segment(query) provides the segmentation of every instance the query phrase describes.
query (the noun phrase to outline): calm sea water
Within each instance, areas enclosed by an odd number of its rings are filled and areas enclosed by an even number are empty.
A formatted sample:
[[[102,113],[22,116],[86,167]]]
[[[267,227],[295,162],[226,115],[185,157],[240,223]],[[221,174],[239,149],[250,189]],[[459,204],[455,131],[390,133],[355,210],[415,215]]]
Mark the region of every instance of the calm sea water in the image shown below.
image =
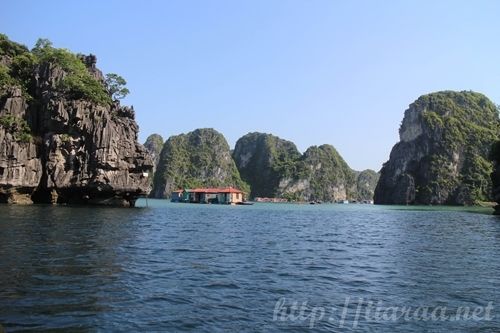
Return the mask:
[[[415,209],[361,205],[317,205],[257,204],[253,206],[235,206],[172,204],[165,201],[149,200],[147,208],[131,209],[36,206],[0,206],[0,322],[8,332],[22,330],[87,332],[102,331],[289,332],[500,332],[500,218],[488,215],[489,210],[439,209]],[[478,310],[477,316],[447,318],[458,309]],[[408,312],[408,317],[395,318],[405,307],[415,312]],[[424,310],[435,317],[422,317]]]

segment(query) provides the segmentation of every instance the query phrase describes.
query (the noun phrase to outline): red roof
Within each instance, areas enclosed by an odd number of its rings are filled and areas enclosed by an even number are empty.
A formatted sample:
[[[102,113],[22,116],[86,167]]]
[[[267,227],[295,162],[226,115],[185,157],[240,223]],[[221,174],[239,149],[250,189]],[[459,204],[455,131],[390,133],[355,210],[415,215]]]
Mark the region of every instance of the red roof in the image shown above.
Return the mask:
[[[232,187],[225,187],[223,188],[200,188],[190,189],[186,189],[187,192],[194,193],[208,193],[212,194],[221,193],[242,193],[244,192],[240,190]]]

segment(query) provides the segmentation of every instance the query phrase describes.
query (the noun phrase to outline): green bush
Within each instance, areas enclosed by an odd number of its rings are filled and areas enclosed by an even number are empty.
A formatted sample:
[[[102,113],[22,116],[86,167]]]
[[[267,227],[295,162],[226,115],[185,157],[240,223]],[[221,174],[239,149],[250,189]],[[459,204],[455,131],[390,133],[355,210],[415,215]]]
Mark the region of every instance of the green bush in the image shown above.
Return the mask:
[[[4,34],[0,34],[0,55],[4,55],[6,56],[13,57],[24,53],[29,52],[28,48],[25,46],[15,42],[9,40],[7,36]]]
[[[16,77],[17,79],[24,87],[29,88],[37,60],[33,54],[29,53],[24,53],[14,57],[12,60],[12,63],[10,67],[10,72],[12,77]]]
[[[443,125],[443,121],[439,115],[435,112],[429,111],[424,111],[422,114],[424,120],[428,125],[430,128],[434,130],[438,128],[442,128],[444,124]]]
[[[22,142],[27,142],[31,141],[32,137],[31,133],[31,129],[27,122],[23,119],[10,115],[6,115],[4,116],[0,116],[0,126],[4,127],[8,131],[13,134],[15,139]]]
[[[13,79],[10,74],[9,68],[3,65],[0,65],[0,98],[4,96],[7,92],[7,88],[17,85],[17,81]]]
[[[492,144],[489,155],[489,159],[497,163],[500,163],[500,141],[496,141],[496,142]]]
[[[5,66],[0,64],[0,88],[8,86],[10,86],[15,82],[12,77],[11,77],[9,72],[9,68]]]
[[[65,49],[60,49],[52,47],[50,41],[43,39],[39,39],[32,51],[38,63],[51,63],[60,66],[66,73],[66,75],[57,87],[69,95],[73,98],[80,99],[86,99],[102,105],[109,105],[112,101],[104,86],[99,82],[90,74],[85,65],[76,55]]]
[[[71,98],[80,99],[87,99],[91,101],[95,102],[101,105],[108,105],[112,103],[110,96],[106,92],[100,83],[90,76],[88,72],[85,73],[81,72],[73,72],[65,77],[60,83],[59,86],[63,91],[69,94]]]
[[[75,99],[85,99],[99,104],[104,106],[112,104],[112,98],[105,85],[94,78],[78,55],[76,55],[65,49],[59,48],[54,48],[49,40],[39,38],[31,52],[23,45],[10,41],[6,35],[0,34],[0,56],[5,55],[11,59],[10,67],[0,66],[0,97],[4,96],[8,87],[17,86],[22,88],[23,94],[26,98],[31,99],[29,92],[33,92],[33,76],[37,65],[49,63],[58,66],[65,72],[65,76],[58,82],[57,89],[64,93],[67,97]],[[111,74],[111,83],[114,83],[114,92],[117,98],[123,97],[128,93],[128,89],[124,87],[126,81],[120,76],[115,74]]]
[[[11,59],[12,63],[8,67],[4,65],[0,65],[0,97],[5,95],[9,87],[17,86],[22,89],[24,97],[30,99],[31,97],[28,93],[29,83],[30,83],[35,60],[33,55],[29,52],[28,48],[23,45],[10,41],[5,34],[0,34],[0,56],[6,56]]]

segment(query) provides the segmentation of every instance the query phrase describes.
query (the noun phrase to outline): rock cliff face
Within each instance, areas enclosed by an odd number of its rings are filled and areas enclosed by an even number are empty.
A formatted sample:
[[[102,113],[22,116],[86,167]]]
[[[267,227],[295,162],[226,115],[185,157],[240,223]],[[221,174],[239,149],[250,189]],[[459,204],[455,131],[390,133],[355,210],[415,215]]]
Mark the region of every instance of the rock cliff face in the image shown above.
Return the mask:
[[[234,160],[243,180],[251,185],[251,197],[274,197],[278,195],[280,181],[286,177],[291,177],[294,172],[295,165],[301,156],[294,143],[269,134],[253,132],[246,135],[239,139],[236,144],[233,153]]]
[[[332,145],[312,146],[304,154],[300,154],[294,143],[269,134],[255,132],[247,134],[238,140],[233,153],[233,157],[242,177],[252,188],[252,197],[277,197],[284,198],[294,201],[322,201],[331,202],[341,200],[372,200],[373,192],[378,176],[376,172],[369,170],[357,173],[350,168]]]
[[[160,155],[164,142],[162,136],[158,134],[151,134],[146,140],[145,144],[144,142],[144,147],[147,149],[150,154],[152,158],[154,163],[154,167],[153,172],[155,172],[159,161]]]
[[[120,106],[118,102],[112,101],[104,86],[102,73],[95,67],[96,56],[76,56],[65,50],[52,48],[50,44],[38,45],[31,53],[23,46],[10,41],[4,35],[0,36],[0,203],[78,203],[133,206],[137,197],[149,193],[147,174],[152,168],[152,162],[144,147],[137,143],[138,127],[134,119],[134,109]]]
[[[357,200],[362,202],[365,201],[369,201],[373,200],[375,189],[379,179],[380,174],[372,170],[368,169],[357,173],[356,178],[356,186]]]
[[[406,112],[400,130],[400,142],[393,147],[389,161],[384,164],[376,190],[374,199],[376,204],[472,204],[490,199],[491,182],[489,176],[492,170],[492,165],[488,158],[490,147],[496,141],[499,127],[498,111],[493,103],[483,95],[475,92],[461,92],[445,91],[422,96],[413,103]]]
[[[182,188],[207,187],[233,186],[248,192],[248,185],[240,179],[240,175],[232,158],[229,146],[223,135],[213,129],[198,129],[190,133],[173,136],[166,141],[161,152],[157,171],[155,175],[152,196],[156,198],[170,197],[172,191]]]
[[[493,170],[491,174],[492,188],[492,200],[498,204],[494,208],[494,215],[500,215],[500,141],[498,141],[493,144],[491,149],[490,158],[493,162]]]
[[[278,195],[292,200],[305,201],[319,201],[334,202],[340,200],[353,200],[356,196],[356,185],[354,173],[333,146],[329,145],[323,145],[319,146],[313,146],[307,149],[295,166],[293,174],[289,177],[284,177],[279,184]]]

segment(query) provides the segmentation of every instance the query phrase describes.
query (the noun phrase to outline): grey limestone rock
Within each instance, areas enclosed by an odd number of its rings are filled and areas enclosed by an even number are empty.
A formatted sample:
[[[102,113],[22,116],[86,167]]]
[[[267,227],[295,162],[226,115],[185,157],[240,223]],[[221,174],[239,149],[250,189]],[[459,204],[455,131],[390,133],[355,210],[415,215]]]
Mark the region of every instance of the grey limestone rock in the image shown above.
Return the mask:
[[[61,93],[57,88],[59,82],[67,74],[57,64],[46,62],[36,66],[32,74],[32,98],[25,97],[20,89],[13,87],[0,99],[0,120],[14,122],[13,126],[0,125],[0,202],[17,203],[57,203],[68,204],[81,203],[126,206],[133,206],[138,196],[147,195],[150,190],[148,177],[153,168],[153,163],[146,149],[137,142],[138,126],[134,119],[133,108],[123,107],[117,102],[105,106],[80,98],[74,98]],[[95,66],[96,56],[82,57],[89,70],[97,80],[102,80],[102,74]],[[21,140],[16,135],[17,124],[27,123],[30,134],[29,139]],[[5,59],[1,63],[9,63]]]

